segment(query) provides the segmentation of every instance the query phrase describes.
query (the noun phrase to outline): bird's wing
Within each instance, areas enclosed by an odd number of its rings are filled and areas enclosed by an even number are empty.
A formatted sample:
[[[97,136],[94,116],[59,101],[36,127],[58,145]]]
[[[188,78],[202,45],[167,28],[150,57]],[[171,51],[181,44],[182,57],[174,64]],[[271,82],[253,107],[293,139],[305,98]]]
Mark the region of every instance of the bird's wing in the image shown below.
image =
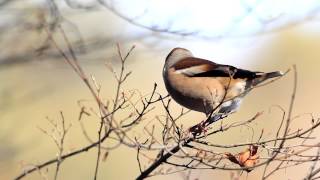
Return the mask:
[[[177,73],[181,73],[187,76],[192,77],[232,77],[235,79],[239,78],[244,79],[253,79],[259,76],[260,72],[254,72],[246,70],[236,68],[232,66],[219,64],[203,59],[191,57],[192,58],[186,58],[178,62],[173,66],[175,69]]]

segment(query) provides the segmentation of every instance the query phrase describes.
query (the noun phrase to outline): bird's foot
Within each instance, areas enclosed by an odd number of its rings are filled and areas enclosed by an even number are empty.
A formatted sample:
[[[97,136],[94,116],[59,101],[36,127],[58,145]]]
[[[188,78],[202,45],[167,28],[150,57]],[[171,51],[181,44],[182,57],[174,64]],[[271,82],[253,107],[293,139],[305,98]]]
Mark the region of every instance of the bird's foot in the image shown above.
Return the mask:
[[[208,127],[206,125],[206,120],[204,120],[199,124],[202,134],[203,132],[206,137],[208,131]]]
[[[207,134],[208,128],[206,124],[206,120],[203,120],[203,121],[196,125],[190,128],[189,127],[189,131],[188,129],[189,133],[193,135],[193,137],[194,137],[203,133],[204,133],[205,137]]]

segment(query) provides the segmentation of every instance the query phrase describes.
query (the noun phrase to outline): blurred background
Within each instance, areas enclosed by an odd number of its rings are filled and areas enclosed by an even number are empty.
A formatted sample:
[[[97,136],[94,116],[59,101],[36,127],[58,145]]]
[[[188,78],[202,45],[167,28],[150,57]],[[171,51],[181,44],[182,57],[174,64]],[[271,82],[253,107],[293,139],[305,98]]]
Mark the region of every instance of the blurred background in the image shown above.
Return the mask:
[[[56,24],[61,24],[74,47],[81,64],[88,74],[92,74],[102,86],[102,94],[106,99],[114,97],[116,83],[111,73],[106,69],[105,62],[111,62],[118,67],[116,42],[120,44],[124,53],[133,45],[137,46],[128,60],[128,70],[133,72],[124,88],[129,89],[137,89],[145,94],[151,92],[154,83],[159,84],[159,91],[166,94],[162,78],[162,69],[165,57],[174,47],[183,47],[192,51],[196,56],[220,63],[258,71],[288,70],[296,63],[298,71],[298,89],[294,114],[310,113],[319,116],[320,85],[319,80],[320,56],[320,0],[314,0],[231,0],[223,1],[209,0],[174,0],[168,1],[150,0],[0,0],[0,7],[0,129],[0,179],[11,179],[20,173],[25,168],[52,158],[56,157],[57,149],[51,139],[39,130],[39,127],[45,129],[49,127],[46,117],[53,119],[60,119],[59,112],[63,111],[67,122],[73,125],[66,139],[66,153],[88,144],[81,130],[77,119],[80,111],[77,100],[93,100],[88,90],[47,39],[47,35],[43,28],[43,22],[51,23],[53,30]],[[270,134],[274,133],[274,124],[280,120],[281,112],[276,110],[268,111],[272,105],[279,105],[287,109],[292,91],[292,73],[272,84],[255,90],[246,98],[239,112],[229,117],[226,121],[243,120],[250,118],[258,111],[266,112],[255,128],[264,130]],[[136,160],[136,150],[121,146],[110,154],[107,161],[102,163],[99,174],[100,179],[134,179],[139,172]],[[63,162],[60,179],[92,179],[96,157],[96,151],[92,150]],[[237,130],[217,136],[211,140],[216,143],[237,143],[251,141],[246,129]],[[193,171],[190,179],[230,179],[230,172],[218,171]],[[274,179],[301,179],[306,173],[301,166],[277,173]],[[88,117],[85,123],[90,136],[95,138],[100,121],[93,117]],[[24,179],[42,179],[46,176],[52,180],[53,166],[43,170],[43,175],[36,172]],[[173,175],[154,177],[149,179],[183,179],[186,174],[178,173]],[[258,169],[247,175],[243,175],[241,179],[255,179],[262,170]],[[202,114],[193,112],[183,120],[204,118]],[[295,127],[303,127],[306,123],[303,117],[295,121]],[[57,40],[64,49],[63,41]],[[173,104],[178,111],[179,105]]]

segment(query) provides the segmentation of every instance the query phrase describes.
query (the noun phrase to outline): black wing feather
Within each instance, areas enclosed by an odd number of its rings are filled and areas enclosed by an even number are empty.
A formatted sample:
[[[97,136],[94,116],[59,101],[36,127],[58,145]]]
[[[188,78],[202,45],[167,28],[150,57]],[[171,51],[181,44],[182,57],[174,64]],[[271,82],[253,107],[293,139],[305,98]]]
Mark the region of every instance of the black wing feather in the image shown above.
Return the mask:
[[[235,79],[239,78],[244,79],[253,79],[259,76],[257,73],[259,72],[254,72],[247,70],[235,68],[235,67],[227,65],[218,65],[217,68],[213,69],[212,70],[196,74],[195,74],[191,77],[231,77],[231,76]]]

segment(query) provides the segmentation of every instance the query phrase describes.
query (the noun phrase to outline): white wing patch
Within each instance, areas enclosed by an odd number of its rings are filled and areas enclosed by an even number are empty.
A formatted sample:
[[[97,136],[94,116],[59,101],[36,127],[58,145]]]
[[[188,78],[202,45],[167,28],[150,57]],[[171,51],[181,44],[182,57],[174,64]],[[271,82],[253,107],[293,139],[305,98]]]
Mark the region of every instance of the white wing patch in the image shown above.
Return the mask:
[[[202,67],[204,66],[202,65],[198,65],[200,66],[195,66],[187,68],[177,70],[176,73],[180,74],[184,74],[188,76],[193,76],[193,75],[201,73],[206,72]]]

